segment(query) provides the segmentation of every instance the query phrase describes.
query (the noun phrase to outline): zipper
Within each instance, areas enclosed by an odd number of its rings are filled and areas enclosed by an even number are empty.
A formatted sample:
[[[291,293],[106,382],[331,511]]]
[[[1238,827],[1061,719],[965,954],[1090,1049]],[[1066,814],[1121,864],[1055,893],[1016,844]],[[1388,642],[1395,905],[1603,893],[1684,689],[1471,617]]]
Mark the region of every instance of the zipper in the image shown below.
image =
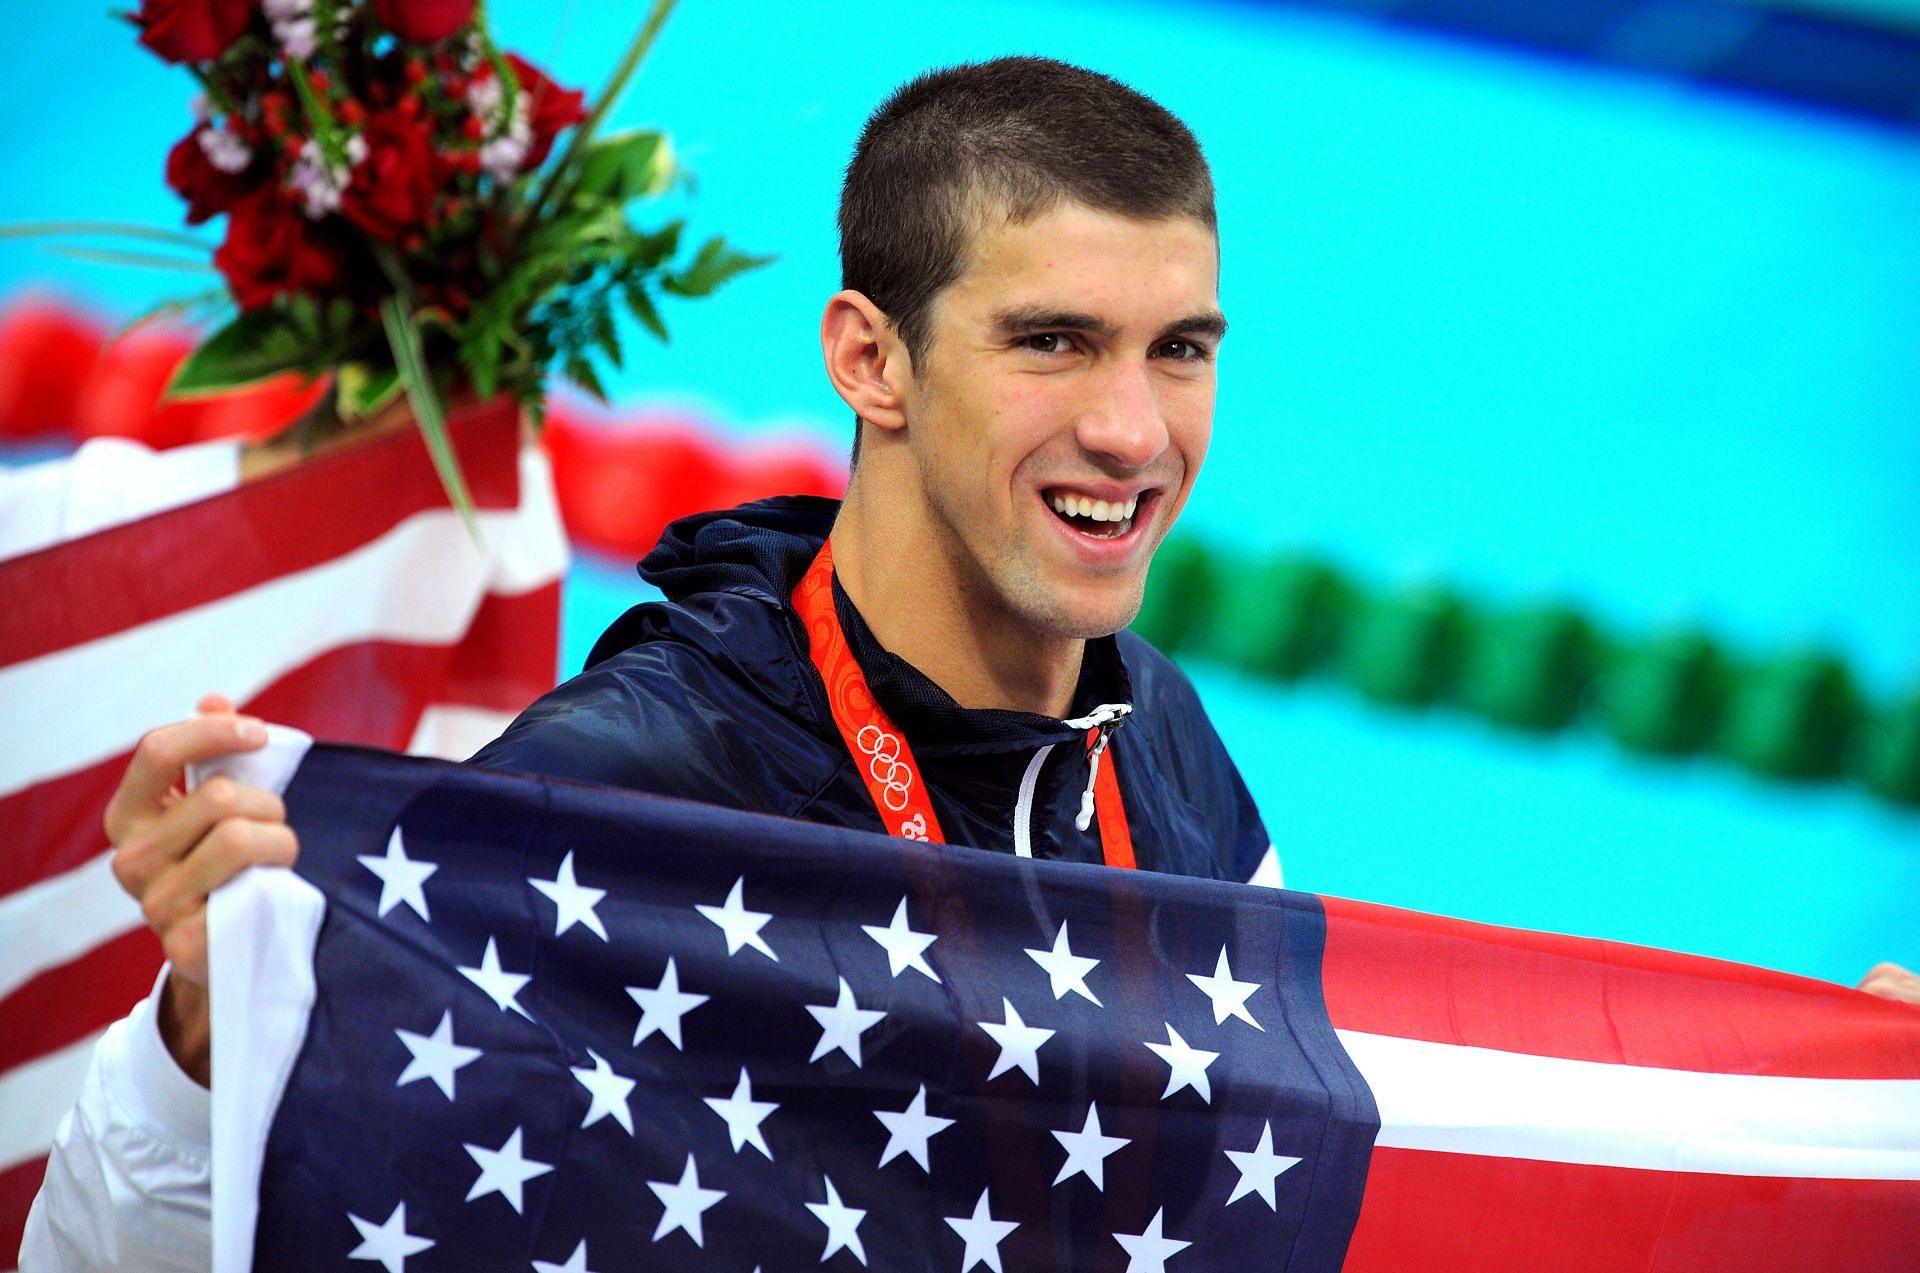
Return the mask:
[[[1032,808],[1040,772],[1047,757],[1057,744],[1050,744],[1039,749],[1030,760],[1020,783],[1014,814],[1014,847],[1017,857],[1032,858]]]
[[[1091,827],[1095,814],[1095,783],[1101,758],[1113,734],[1132,710],[1131,704],[1102,704],[1086,717],[1063,722],[1070,727],[1098,731],[1089,748],[1089,766],[1087,784],[1082,795],[1081,806],[1075,821],[1076,829],[1084,833]]]

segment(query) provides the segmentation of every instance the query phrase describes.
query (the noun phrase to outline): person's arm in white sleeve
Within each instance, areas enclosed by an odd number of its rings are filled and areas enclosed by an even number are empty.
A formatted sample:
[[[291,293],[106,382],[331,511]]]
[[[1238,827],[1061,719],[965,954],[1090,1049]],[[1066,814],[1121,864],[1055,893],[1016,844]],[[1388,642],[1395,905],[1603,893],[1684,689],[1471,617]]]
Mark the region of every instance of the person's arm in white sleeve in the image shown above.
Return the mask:
[[[76,1273],[81,1270],[203,1271],[211,1264],[210,1095],[173,1062],[155,1024],[158,999],[168,973],[163,971],[154,993],[106,1031],[94,1053],[79,1100],[59,1126],[42,1187],[29,1215],[20,1254],[21,1273]]]

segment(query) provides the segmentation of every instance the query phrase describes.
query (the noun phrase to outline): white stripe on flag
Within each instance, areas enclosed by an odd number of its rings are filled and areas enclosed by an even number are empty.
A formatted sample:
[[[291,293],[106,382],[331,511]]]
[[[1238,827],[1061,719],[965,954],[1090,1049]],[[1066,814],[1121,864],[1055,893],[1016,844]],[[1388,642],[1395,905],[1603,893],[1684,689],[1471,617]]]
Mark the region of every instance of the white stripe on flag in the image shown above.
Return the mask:
[[[104,851],[82,865],[0,898],[0,998],[5,998],[39,973],[66,963],[145,923],[138,906],[121,888],[111,873],[111,854]],[[0,1111],[16,1108],[0,1100]]]
[[[0,1075],[0,1110],[6,1111],[6,1118],[0,1118],[0,1171],[46,1155],[62,1120],[78,1098],[99,1032],[57,1051],[18,1066]],[[13,1252],[0,1253],[0,1260],[12,1260]]]
[[[464,760],[498,737],[515,718],[516,713],[466,706],[438,704],[426,707],[407,747],[408,753],[452,760]]]
[[[515,595],[549,583],[563,572],[565,560],[502,552],[499,570],[476,551],[456,514],[442,510],[415,515],[374,541],[339,558],[172,616],[0,669],[0,700],[14,719],[35,722],[0,750],[0,795],[77,770],[119,753],[150,727],[183,716],[183,702],[212,688],[243,702],[288,671],[333,648],[370,640],[452,645],[465,633],[494,573],[493,591]],[[483,532],[491,542],[506,542],[517,515],[481,514]],[[73,687],[104,685],[114,690],[90,699],[84,712],[73,710]],[[249,640],[254,631],[284,635],[284,640]]]
[[[1375,1095],[1382,1123],[1376,1144],[1385,1147],[1628,1168],[1766,1177],[1920,1180],[1920,1080],[1834,1079],[1707,1073],[1546,1057],[1340,1030],[1339,1037]]]

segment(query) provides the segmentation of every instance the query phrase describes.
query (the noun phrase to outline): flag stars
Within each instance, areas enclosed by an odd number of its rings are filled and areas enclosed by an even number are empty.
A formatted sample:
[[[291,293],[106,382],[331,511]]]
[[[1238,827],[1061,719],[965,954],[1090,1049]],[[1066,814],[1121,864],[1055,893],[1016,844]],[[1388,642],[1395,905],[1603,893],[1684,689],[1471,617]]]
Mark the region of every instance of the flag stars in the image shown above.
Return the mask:
[[[449,1100],[455,1099],[455,1073],[482,1055],[481,1049],[458,1045],[452,1037],[451,1012],[448,1008],[431,1035],[421,1035],[397,1028],[395,1033],[413,1056],[394,1084],[399,1087],[424,1078],[431,1079]]]
[[[861,1036],[886,1015],[883,1011],[862,1009],[857,1006],[847,978],[840,977],[838,1000],[832,1005],[807,1005],[807,1010],[821,1026],[822,1033],[809,1058],[809,1062],[815,1062],[835,1050],[841,1051],[859,1068],[862,1064]]]
[[[1069,942],[1067,921],[1063,920],[1050,950],[1025,949],[1025,953],[1048,973],[1053,994],[1056,1002],[1072,991],[1097,1006],[1103,1006],[1098,998],[1086,985],[1085,976],[1099,965],[1100,960],[1076,955],[1072,952]]]
[[[1207,1103],[1211,1103],[1210,1083],[1206,1071],[1212,1062],[1218,1058],[1219,1053],[1191,1047],[1171,1025],[1167,1024],[1168,1041],[1165,1045],[1146,1041],[1144,1045],[1168,1064],[1169,1070],[1167,1086],[1161,1099],[1166,1100],[1183,1088],[1190,1087]]]
[[[1103,1134],[1096,1103],[1090,1105],[1082,1130],[1078,1132],[1055,1131],[1051,1133],[1066,1151],[1067,1156],[1053,1182],[1057,1186],[1076,1174],[1084,1174],[1097,1190],[1104,1191],[1104,1160],[1120,1148],[1130,1143],[1130,1139]]]
[[[963,1240],[965,1247],[962,1257],[961,1273],[967,1273],[978,1264],[984,1264],[995,1273],[1003,1273],[998,1246],[1018,1226],[1017,1222],[993,1219],[990,1213],[989,1190],[983,1189],[970,1218],[944,1217],[945,1221]]]
[[[709,996],[680,990],[675,958],[669,957],[660,984],[654,988],[628,986],[625,991],[643,1011],[632,1040],[635,1047],[656,1032],[664,1036],[676,1050],[683,1050],[681,1023],[687,1013],[708,1001]]]
[[[585,1129],[609,1116],[613,1117],[630,1136],[635,1130],[628,1099],[637,1081],[617,1074],[606,1060],[590,1048],[587,1053],[593,1062],[592,1068],[574,1068],[570,1071],[589,1093],[590,1106],[580,1126]]]
[[[582,886],[577,882],[573,867],[574,853],[570,850],[563,859],[553,880],[528,879],[530,885],[554,902],[557,909],[555,936],[562,936],[577,923],[592,932],[604,942],[609,940],[608,933],[594,908],[606,895],[606,890]]]
[[[438,868],[437,864],[409,858],[405,850],[401,828],[397,825],[393,828],[385,856],[361,855],[356,859],[381,880],[381,892],[377,907],[378,917],[385,918],[397,905],[404,904],[414,911],[423,921],[431,921],[423,884]]]
[[[726,1122],[733,1148],[738,1153],[749,1143],[770,1161],[774,1158],[762,1132],[761,1123],[779,1107],[777,1103],[754,1100],[748,1071],[742,1066],[734,1093],[728,1098],[705,1098],[705,1103]]]
[[[491,997],[502,1012],[512,1010],[531,1020],[530,1014],[517,1002],[517,993],[532,979],[527,975],[509,972],[503,969],[499,961],[495,939],[489,936],[480,966],[476,968],[461,966],[458,971]]]
[[[405,1258],[430,1249],[435,1245],[434,1241],[406,1232],[405,1202],[399,1202],[385,1223],[376,1225],[351,1213],[347,1217],[358,1231],[363,1241],[349,1253],[348,1259],[378,1261],[388,1273],[404,1273]]]
[[[1264,1125],[1262,1135],[1255,1149],[1248,1151],[1224,1150],[1225,1154],[1239,1171],[1241,1177],[1227,1201],[1227,1206],[1249,1194],[1257,1193],[1270,1209],[1277,1211],[1274,1186],[1277,1177],[1300,1162],[1301,1158],[1273,1154],[1272,1149],[1272,1128],[1270,1122]]]
[[[1220,951],[1213,976],[1188,973],[1186,977],[1210,999],[1216,1024],[1223,1024],[1230,1017],[1236,1018],[1259,1030],[1265,1030],[1244,1005],[1249,996],[1260,988],[1259,983],[1238,981],[1233,978],[1224,944]]]
[[[930,1137],[952,1126],[955,1120],[926,1114],[926,1088],[923,1082],[905,1110],[900,1112],[876,1110],[874,1115],[888,1130],[890,1136],[877,1165],[882,1167],[902,1153],[909,1155],[923,1170],[930,1173],[928,1141]]]
[[[1017,1066],[1036,1086],[1039,1082],[1037,1050],[1055,1035],[1056,1031],[1026,1025],[1009,999],[1003,997],[1004,1023],[979,1022],[980,1027],[1000,1045],[1001,1052],[988,1076],[989,1080]]]
[[[830,1177],[823,1177],[828,1201],[824,1203],[806,1203],[806,1208],[827,1228],[826,1243],[820,1262],[824,1263],[841,1249],[849,1251],[864,1267],[868,1261],[857,1229],[867,1214],[866,1210],[845,1207]]]
[[[553,1165],[524,1158],[522,1150],[522,1129],[517,1126],[500,1148],[495,1150],[472,1144],[462,1145],[482,1170],[469,1190],[465,1200],[470,1202],[491,1193],[499,1193],[517,1213],[523,1213],[523,1186],[527,1181],[552,1171]]]
[[[745,909],[743,899],[744,875],[736,879],[723,906],[696,905],[695,910],[721,929],[726,939],[729,956],[737,954],[744,945],[750,947],[777,963],[779,958],[760,935],[760,931],[771,917],[771,913]]]
[[[1163,1231],[1163,1209],[1158,1211],[1140,1235],[1113,1234],[1129,1255],[1126,1273],[1165,1273],[1166,1261],[1180,1251],[1190,1247],[1192,1243],[1165,1237]]]
[[[704,1249],[702,1216],[726,1196],[724,1191],[701,1187],[694,1157],[690,1152],[678,1183],[647,1181],[647,1186],[662,1203],[664,1210],[652,1239],[656,1243],[675,1230],[684,1231],[697,1247]]]
[[[942,980],[926,961],[923,953],[936,939],[935,935],[913,931],[909,926],[907,916],[907,899],[902,896],[889,926],[862,925],[862,930],[886,950],[891,976],[896,978],[909,969],[916,970],[937,984]]]
[[[581,1239],[572,1253],[563,1265],[537,1260],[532,1262],[534,1273],[594,1273],[586,1264],[588,1257],[586,1240]]]

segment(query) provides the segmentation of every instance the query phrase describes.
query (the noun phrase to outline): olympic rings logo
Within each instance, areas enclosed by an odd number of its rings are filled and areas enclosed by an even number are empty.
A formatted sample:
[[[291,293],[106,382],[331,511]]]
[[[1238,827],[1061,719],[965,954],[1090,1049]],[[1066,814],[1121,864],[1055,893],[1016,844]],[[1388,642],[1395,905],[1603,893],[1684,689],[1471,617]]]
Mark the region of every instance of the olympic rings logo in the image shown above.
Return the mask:
[[[856,735],[856,746],[870,757],[868,769],[873,780],[882,786],[882,800],[889,810],[898,813],[905,810],[914,775],[912,767],[900,759],[901,745],[898,737],[872,724],[866,724]]]

